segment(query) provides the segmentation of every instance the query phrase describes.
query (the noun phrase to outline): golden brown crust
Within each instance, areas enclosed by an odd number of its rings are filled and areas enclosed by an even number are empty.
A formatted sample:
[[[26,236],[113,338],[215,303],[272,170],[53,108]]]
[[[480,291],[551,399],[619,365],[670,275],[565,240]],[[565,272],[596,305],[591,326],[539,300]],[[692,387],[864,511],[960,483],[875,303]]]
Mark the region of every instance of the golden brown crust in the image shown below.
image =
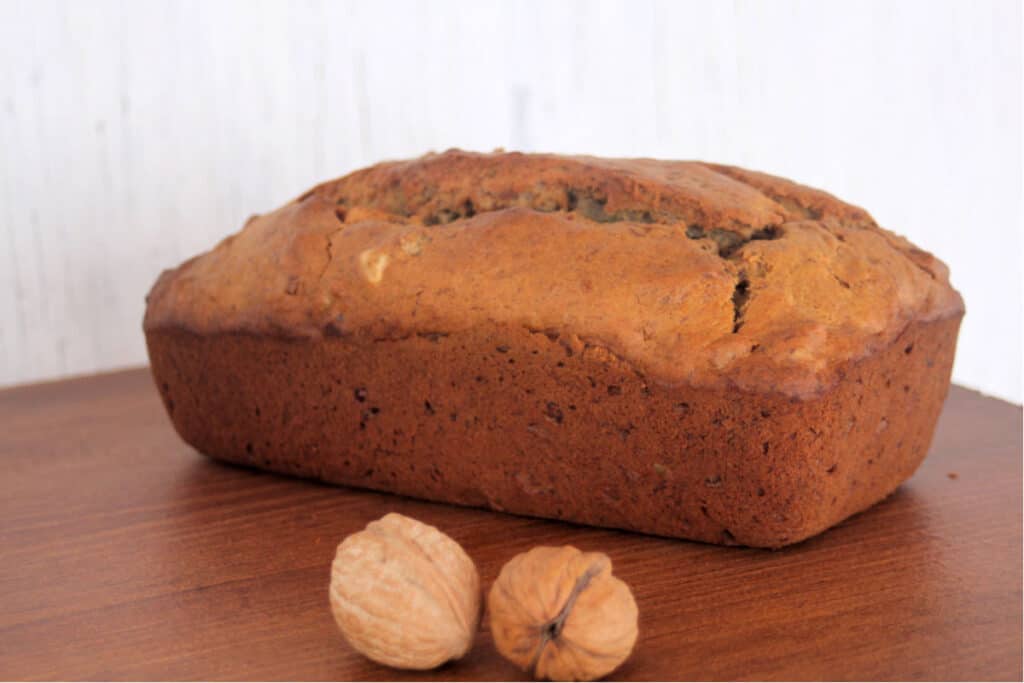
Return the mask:
[[[235,332],[305,338],[399,339],[418,334],[453,333],[492,323],[546,331],[603,347],[635,364],[656,382],[713,388],[730,386],[809,398],[835,384],[839,366],[885,347],[911,322],[960,316],[964,308],[940,261],[876,226],[867,213],[825,194],[779,178],[731,167],[697,163],[452,151],[411,161],[380,164],[317,187],[279,210],[256,218],[211,251],[162,276],[150,294],[146,330],[181,328],[204,334]]]
[[[149,294],[145,326],[153,373],[176,428],[186,441],[211,457],[329,481],[463,504],[706,541],[776,547],[806,538],[881,499],[908,477],[925,456],[947,387],[963,305],[942,262],[875,224],[865,211],[790,181],[732,167],[688,162],[449,152],[412,161],[381,164],[319,186],[280,209],[252,220],[209,252],[163,274]]]

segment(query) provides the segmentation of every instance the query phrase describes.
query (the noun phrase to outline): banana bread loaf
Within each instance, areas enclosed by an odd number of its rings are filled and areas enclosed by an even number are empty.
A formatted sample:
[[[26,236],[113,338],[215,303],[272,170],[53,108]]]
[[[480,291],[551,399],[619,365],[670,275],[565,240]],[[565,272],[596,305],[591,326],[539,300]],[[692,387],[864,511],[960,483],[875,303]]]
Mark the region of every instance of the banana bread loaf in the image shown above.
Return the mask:
[[[823,192],[758,172],[706,163],[451,151],[405,162],[383,163],[318,186],[278,210],[255,218],[212,250],[162,274],[149,295],[144,325],[153,374],[175,428],[186,442],[213,458],[321,480],[441,501],[716,543],[779,547],[814,535],[887,496],[914,471],[926,454],[948,385],[963,305],[942,262],[877,225],[868,214]]]

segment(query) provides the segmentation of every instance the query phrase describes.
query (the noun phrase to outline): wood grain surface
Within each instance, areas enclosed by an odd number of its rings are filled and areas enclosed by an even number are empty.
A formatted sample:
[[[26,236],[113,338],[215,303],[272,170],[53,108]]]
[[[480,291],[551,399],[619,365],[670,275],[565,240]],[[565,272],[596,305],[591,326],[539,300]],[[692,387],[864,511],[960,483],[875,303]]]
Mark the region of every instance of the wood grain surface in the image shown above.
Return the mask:
[[[426,503],[381,494],[324,486],[216,464],[193,452],[174,435],[145,369],[0,391],[0,679],[522,679],[522,675],[498,657],[485,625],[469,657],[434,672],[409,674],[377,666],[350,650],[335,628],[327,605],[328,568],[335,546],[345,536],[392,509],[436,525],[460,542],[477,562],[486,588],[508,558],[537,544],[569,544],[610,554],[617,574],[632,586],[639,604],[641,637],[632,658],[614,676],[625,679],[1022,679],[1021,408],[954,387],[946,406],[931,454],[918,473],[890,499],[819,537],[780,552],[715,547]]]

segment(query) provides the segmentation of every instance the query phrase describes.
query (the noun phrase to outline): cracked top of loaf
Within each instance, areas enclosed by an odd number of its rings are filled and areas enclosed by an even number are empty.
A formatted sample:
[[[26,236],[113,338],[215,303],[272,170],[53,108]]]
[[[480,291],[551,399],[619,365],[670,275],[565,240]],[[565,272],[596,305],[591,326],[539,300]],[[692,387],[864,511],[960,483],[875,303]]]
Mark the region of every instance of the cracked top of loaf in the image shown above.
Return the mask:
[[[409,161],[382,163],[320,185],[273,212],[253,218],[214,249],[162,274],[148,297],[145,330],[183,328],[199,334],[240,333],[298,338],[341,338],[359,344],[418,336],[435,339],[483,324],[521,326],[545,334],[572,349],[599,346],[631,364],[652,381],[812,396],[835,383],[844,362],[861,358],[892,342],[908,323],[962,315],[963,305],[942,262],[876,224],[870,215],[823,192],[765,174],[709,163],[505,153],[479,154],[454,150]]]

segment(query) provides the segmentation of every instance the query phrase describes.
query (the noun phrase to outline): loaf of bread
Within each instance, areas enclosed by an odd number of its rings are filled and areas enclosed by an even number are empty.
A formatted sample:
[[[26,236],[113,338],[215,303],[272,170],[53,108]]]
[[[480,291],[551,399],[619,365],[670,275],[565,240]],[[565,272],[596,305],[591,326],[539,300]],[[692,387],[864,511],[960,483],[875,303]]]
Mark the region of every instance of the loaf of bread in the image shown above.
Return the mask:
[[[948,386],[963,305],[942,262],[876,224],[866,212],[822,192],[770,175],[708,163],[450,151],[403,162],[383,163],[318,186],[274,212],[254,217],[214,249],[162,274],[149,295],[144,325],[154,378],[178,434],[196,449],[217,459],[330,482],[433,500],[708,542],[778,547],[808,538],[881,500],[912,474],[925,457]]]

